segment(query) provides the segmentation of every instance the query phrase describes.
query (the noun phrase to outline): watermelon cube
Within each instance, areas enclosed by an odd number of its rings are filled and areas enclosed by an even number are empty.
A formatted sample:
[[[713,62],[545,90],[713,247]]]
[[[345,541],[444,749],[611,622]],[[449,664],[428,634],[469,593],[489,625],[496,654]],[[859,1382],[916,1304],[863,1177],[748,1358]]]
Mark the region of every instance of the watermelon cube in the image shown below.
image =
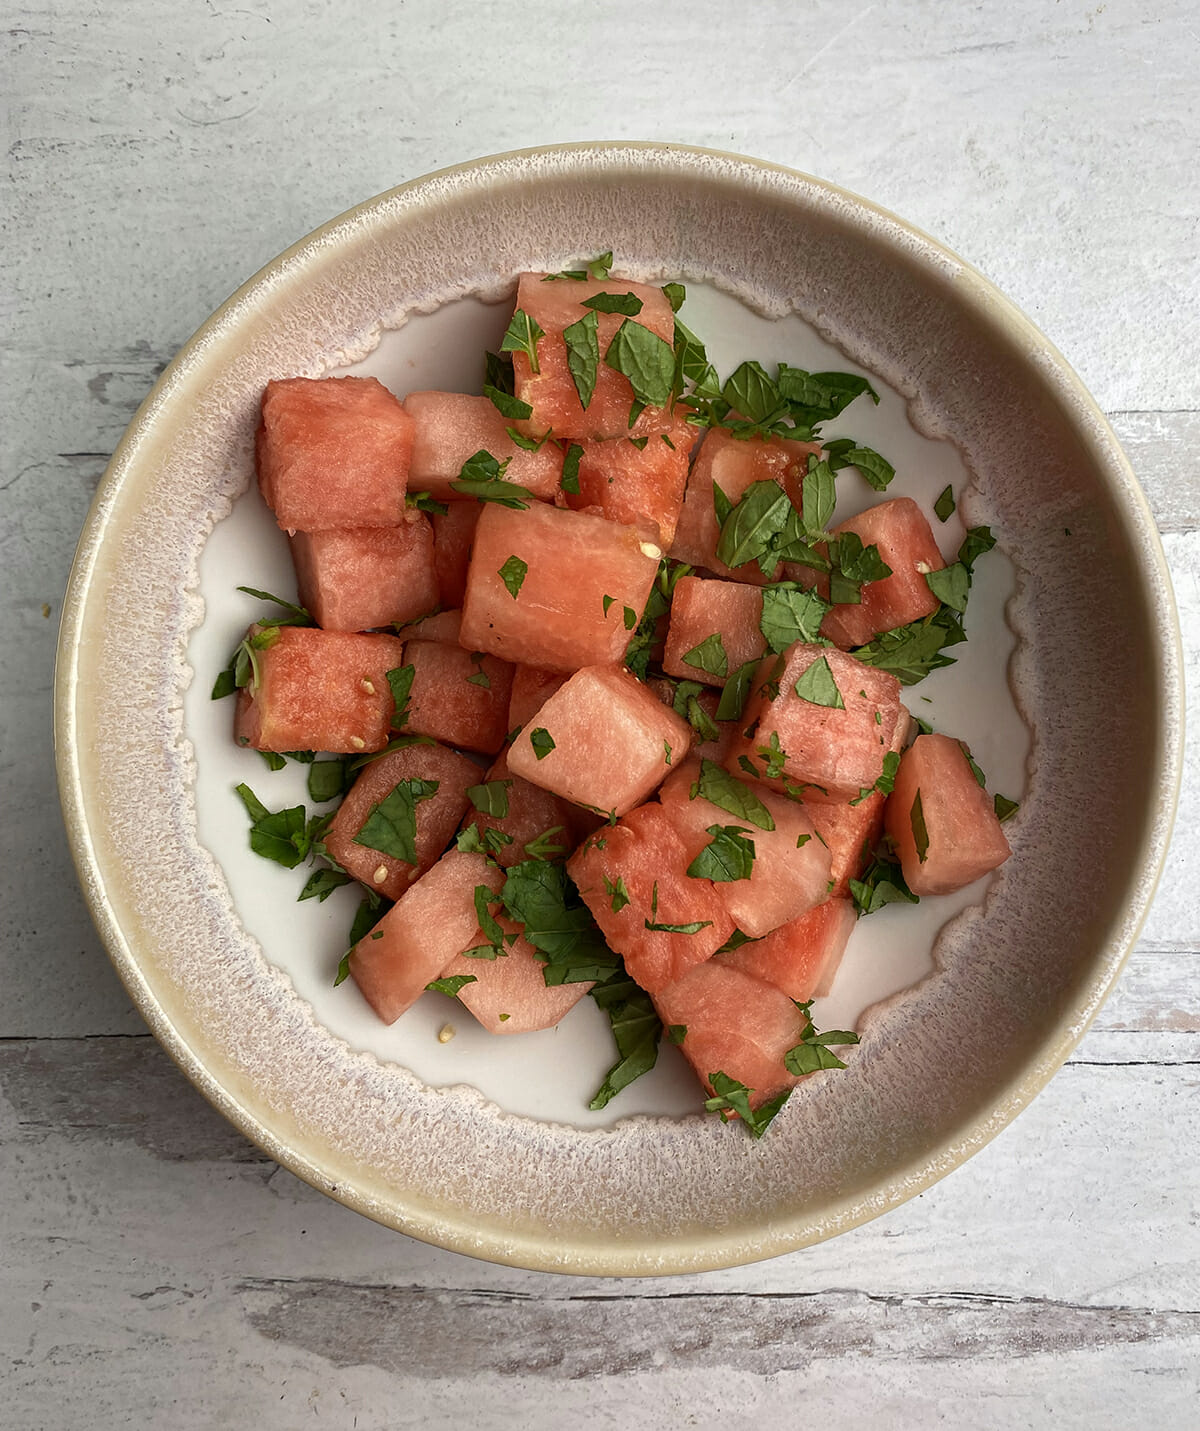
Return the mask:
[[[513,667],[508,662],[439,641],[413,640],[405,645],[405,664],[414,667],[407,717],[402,728],[406,732],[429,736],[444,743],[492,755],[500,751],[507,733],[508,710]]]
[[[459,478],[465,462],[482,450],[506,464],[502,478],[525,488],[541,501],[552,501],[559,489],[564,451],[553,441],[544,442],[535,452],[522,447],[508,434],[513,420],[503,417],[488,397],[435,391],[409,393],[403,406],[415,425],[409,479],[410,490],[427,491],[436,499],[447,502],[462,496],[450,485]]]
[[[978,782],[960,741],[938,734],[921,734],[902,757],[894,788],[885,806],[885,828],[895,845],[905,879],[914,895],[947,894],[973,882],[1008,860],[1011,850],[986,791]]]
[[[619,438],[582,442],[575,492],[563,489],[563,500],[571,509],[595,511],[612,521],[633,525],[645,519],[654,522],[658,529],[658,543],[665,548],[672,542],[683,501],[688,474],[689,456],[697,429],[679,416],[668,431],[648,438]]]
[[[732,935],[734,926],[711,881],[687,876],[688,853],[662,805],[648,802],[588,839],[567,863],[568,872],[611,947],[623,956],[629,975],[652,994],[681,977],[687,970],[707,960]]]
[[[943,568],[944,562],[927,519],[912,498],[898,498],[878,504],[831,529],[834,536],[848,531],[859,536],[864,546],[875,545],[892,574],[881,580],[862,585],[860,604],[837,603],[825,617],[821,633],[844,649],[868,643],[879,633],[916,621],[936,611],[940,603],[924,578],[927,572]]]
[[[524,352],[512,353],[516,396],[533,408],[532,417],[518,425],[535,436],[552,430],[556,438],[595,439],[651,435],[670,430],[674,419],[670,410],[648,405],[631,425],[629,416],[636,397],[627,378],[604,361],[610,345],[622,323],[628,321],[646,328],[670,345],[674,342],[674,313],[662,289],[614,278],[603,280],[547,280],[543,274],[525,273],[519,279],[516,306],[538,324],[545,334],[536,343],[537,372]],[[582,406],[569,366],[564,330],[585,318],[589,311],[582,302],[601,294],[631,294],[643,304],[639,313],[627,320],[619,314],[597,313],[597,334],[600,358],[593,392],[586,410]]]
[[[689,576],[680,578],[674,589],[663,666],[666,673],[724,688],[727,677],[748,661],[761,657],[768,648],[760,627],[763,605],[761,589],[735,582]],[[713,635],[719,637],[720,644],[714,655]]]
[[[684,1030],[679,1046],[708,1092],[713,1093],[712,1076],[719,1071],[752,1089],[751,1106],[757,1108],[778,1094],[794,1087],[800,1080],[788,1071],[783,1061],[787,1052],[799,1044],[806,1022],[790,998],[777,988],[714,959],[688,971],[677,980],[653,991],[655,1006],[665,1027]]]
[[[416,640],[458,646],[461,627],[461,610],[446,610],[437,612],[401,628],[397,632],[397,636],[404,641]]]
[[[661,788],[660,800],[692,861],[713,843],[712,827],[740,831],[740,840],[753,845],[754,856],[749,877],[716,882],[715,890],[738,929],[752,938],[760,938],[828,898],[830,878],[830,855],[801,804],[717,770],[723,786],[737,786],[740,793],[758,801],[757,820],[739,816],[701,796],[697,788],[702,769],[700,759],[692,759],[675,771]]]
[[[849,881],[860,876],[870,861],[872,853],[882,834],[885,796],[881,793],[873,793],[857,803],[804,801],[804,807],[817,833],[828,849],[831,863],[832,897],[837,898],[849,894]]]
[[[458,990],[457,998],[489,1032],[502,1035],[524,1033],[554,1027],[592,988],[591,982],[568,983],[547,987],[544,977],[545,964],[521,933],[521,927],[502,916],[495,916],[504,933],[518,936],[507,947],[505,955],[491,960],[457,956],[444,971],[444,977],[471,976],[474,981]],[[485,943],[483,932],[478,931],[477,944]]]
[[[261,421],[255,441],[259,486],[280,527],[288,531],[399,525],[405,520],[407,479],[413,439],[413,423],[399,401],[375,378],[346,377],[318,379],[294,378],[269,382],[263,396]]]
[[[906,730],[908,717],[899,699],[900,682],[892,674],[864,664],[835,648],[798,642],[778,657],[764,662],[743,714],[744,728],[751,733],[734,741],[727,767],[762,781],[777,780],[788,793],[811,801],[846,802],[873,787],[883,772],[883,758],[896,741],[898,728]]]
[[[549,697],[562,686],[569,677],[566,673],[559,671],[549,671],[536,667],[520,665],[515,668],[512,684],[508,721],[510,732],[523,726],[539,711]]]
[[[668,774],[672,757],[690,749],[691,733],[688,724],[659,701],[653,692],[623,666],[599,666],[580,669],[549,699],[514,739],[508,754],[509,769],[527,780],[576,803],[604,813],[621,815],[647,798]]]
[[[475,500],[448,502],[446,512],[433,514],[431,519],[434,536],[434,566],[438,592],[438,603],[445,608],[461,608],[475,530],[483,504]]]
[[[483,885],[496,894],[503,884],[504,875],[480,854],[450,850],[402,893],[383,919],[351,950],[349,971],[369,1004],[384,1022],[390,1024],[415,1003],[430,982],[442,976],[461,951],[472,946],[479,929],[474,890]]]
[[[537,504],[521,511],[490,504],[479,519],[467,582],[461,638],[464,645],[522,664],[567,671],[622,660],[657,573],[660,551],[648,526],[618,525],[597,516]]]
[[[720,528],[714,506],[714,484],[732,504],[736,504],[754,482],[765,480],[777,482],[796,503],[810,454],[820,454],[819,444],[799,442],[781,438],[737,438],[725,428],[715,428],[706,435],[693,464],[675,534],[668,553],[679,560],[743,582],[762,585],[767,581],[756,561],[746,562],[733,571],[716,557]],[[777,567],[772,579],[780,573]]]
[[[330,857],[363,884],[394,901],[438,860],[455,832],[469,803],[466,789],[478,782],[480,770],[469,757],[439,745],[416,744],[396,750],[366,764],[341,804],[324,838]],[[382,814],[402,829],[412,817],[412,849],[401,854],[378,849],[363,839],[391,842],[364,828],[376,807],[389,801]],[[436,787],[431,795],[424,795],[416,781]],[[413,853],[413,861],[403,855]]]
[[[791,999],[801,1003],[828,993],[857,919],[854,903],[849,898],[831,898],[761,938],[715,956],[715,960],[728,967],[737,969],[777,988]]]
[[[505,868],[531,858],[525,846],[539,840],[549,840],[559,854],[569,854],[595,826],[595,822],[576,806],[512,773],[502,753],[487,772],[484,781],[491,789],[479,798],[496,806],[495,814],[472,807],[463,821],[463,827],[474,825],[484,837],[491,831],[497,832],[487,843],[494,859]]]
[[[238,695],[234,734],[240,745],[268,751],[312,750],[357,754],[381,750],[386,744],[395,707],[386,673],[402,663],[404,644],[390,635],[329,632],[316,628],[252,625],[247,640],[253,652],[256,676]]]
[[[406,622],[433,610],[440,603],[435,571],[433,530],[425,515],[411,511],[404,522],[395,527],[364,527],[293,533],[290,542],[301,602],[324,630],[355,632]]]

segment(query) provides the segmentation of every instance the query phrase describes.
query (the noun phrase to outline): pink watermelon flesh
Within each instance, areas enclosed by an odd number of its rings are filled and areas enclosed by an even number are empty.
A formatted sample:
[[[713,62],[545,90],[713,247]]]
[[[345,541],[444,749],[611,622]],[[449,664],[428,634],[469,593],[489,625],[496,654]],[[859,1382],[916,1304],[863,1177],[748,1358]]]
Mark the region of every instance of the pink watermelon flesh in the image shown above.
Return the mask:
[[[413,439],[413,423],[399,401],[376,379],[350,377],[317,379],[295,378],[269,382],[263,395],[261,420],[256,439],[257,468],[262,495],[275,514],[280,527],[290,531],[401,525],[405,521],[407,478]]]
[[[715,956],[715,960],[774,986],[791,999],[802,1003],[828,993],[857,919],[853,902],[845,898],[831,898],[761,938],[731,951]]]
[[[266,751],[314,750],[335,753],[363,754],[379,750],[387,743],[394,706],[386,673],[401,664],[405,646],[394,637],[380,634],[349,634],[302,627],[265,628],[255,624],[248,633],[251,641],[265,633],[272,644],[255,652],[260,680],[239,691],[234,733],[239,744]]]
[[[554,831],[548,838],[562,855],[570,853],[595,826],[594,820],[585,817],[578,807],[515,775],[509,769],[506,756],[501,754],[483,778],[487,783],[504,782],[507,813],[503,816],[483,813],[473,807],[467,813],[462,826],[475,825],[482,835],[492,829],[509,838],[507,844],[491,841],[494,859],[505,868],[531,857],[525,847]]]
[[[613,338],[624,319],[618,314],[597,314],[600,361],[588,409],[583,408],[570,370],[563,330],[584,318],[588,311],[582,301],[601,293],[634,295],[642,301],[642,311],[628,320],[649,329],[670,345],[674,340],[674,313],[662,289],[613,278],[604,281],[546,280],[543,274],[526,273],[519,280],[516,305],[539,325],[546,335],[537,342],[538,373],[534,373],[526,353],[512,353],[516,396],[534,409],[531,418],[515,425],[536,436],[551,430],[557,438],[594,439],[644,436],[670,430],[674,420],[671,411],[649,405],[630,427],[629,419],[635,395],[627,378],[603,361]]]
[[[462,496],[450,485],[459,479],[462,467],[475,454],[484,450],[500,462],[507,462],[502,478],[525,488],[541,501],[552,501],[559,489],[564,453],[556,443],[547,440],[535,452],[520,447],[507,432],[514,422],[502,415],[488,397],[435,391],[409,393],[403,405],[414,424],[414,435],[409,481],[411,491],[428,491],[436,500],[451,501]]]
[[[689,455],[697,429],[679,417],[668,432],[653,436],[640,447],[627,438],[582,442],[578,473],[578,493],[564,491],[563,500],[571,509],[595,511],[612,521],[633,525],[648,519],[658,526],[658,544],[666,548],[673,538],[687,483]]]
[[[390,1024],[415,1003],[430,982],[442,976],[463,949],[471,947],[479,928],[473,893],[478,886],[485,886],[494,893],[500,890],[505,876],[481,855],[450,850],[401,895],[394,906],[354,948],[350,958],[350,972],[367,1001],[385,1023]]]
[[[513,773],[564,798],[596,810],[621,815],[647,798],[665,777],[676,752],[682,757],[690,747],[691,732],[687,723],[661,703],[653,692],[622,666],[590,666],[576,672],[526,724],[508,751],[508,764]],[[553,746],[546,750],[546,734]]]
[[[552,694],[560,688],[569,677],[565,672],[549,671],[535,667],[520,665],[515,668],[510,699],[508,722],[510,731],[524,726]]]
[[[945,566],[928,521],[911,498],[898,498],[876,505],[832,529],[834,534],[851,531],[860,537],[864,546],[875,545],[893,575],[861,587],[861,604],[836,604],[823,620],[822,634],[844,649],[865,644],[882,632],[913,622],[933,613],[940,604],[925,581],[925,573]]]
[[[817,833],[824,841],[830,853],[831,875],[834,885],[831,896],[835,898],[849,894],[849,880],[861,876],[883,831],[884,794],[874,793],[858,804],[815,802],[804,802],[804,807]]]
[[[756,940],[828,898],[830,878],[830,853],[817,837],[806,810],[798,803],[747,782],[739,782],[763,804],[775,828],[768,831],[691,792],[701,770],[699,759],[692,759],[673,773],[663,786],[659,798],[692,861],[712,842],[710,826],[735,827],[755,848],[750,878],[715,883],[715,890],[738,929]]]
[[[891,749],[901,723],[909,719],[899,699],[900,682],[892,674],[865,665],[835,648],[797,642],[778,658],[761,663],[760,676],[743,713],[743,728],[753,730],[751,737],[740,737],[732,747],[727,768],[763,780],[781,766],[785,790],[808,801],[844,802],[857,797],[863,789],[873,787],[882,772],[884,755]],[[815,703],[797,694],[794,686],[815,662],[826,661],[844,708]]]
[[[433,530],[425,515],[412,511],[401,525],[393,527],[366,527],[309,532],[297,531],[289,540],[296,571],[300,602],[323,629],[335,631],[356,632],[410,621],[435,609],[440,601],[434,566]]]
[[[444,743],[487,754],[495,755],[505,742],[513,667],[505,661],[438,641],[413,640],[405,646],[405,663],[415,668],[404,732],[430,736]]]
[[[475,529],[483,506],[475,500],[448,502],[446,513],[434,513],[431,518],[434,535],[434,566],[438,592],[438,603],[445,608],[461,608]]]
[[[461,627],[461,610],[454,609],[437,612],[402,628],[397,633],[399,638],[406,641],[415,640],[458,646]]]
[[[752,1090],[751,1106],[757,1107],[785,1089],[793,1088],[800,1080],[784,1067],[784,1055],[799,1044],[805,1023],[791,999],[775,987],[715,959],[690,970],[675,981],[651,992],[663,1026],[687,1029],[679,1046],[708,1092],[713,1093],[711,1078],[719,1070]]]
[[[480,769],[470,758],[443,746],[422,744],[401,748],[365,765],[337,812],[324,840],[331,857],[363,884],[394,901],[436,862],[455,832],[469,804],[467,789],[479,781]],[[438,783],[436,794],[415,804],[415,865],[355,842],[373,807],[388,797],[402,780],[424,780]]]
[[[530,1032],[554,1027],[592,988],[591,982],[571,983],[549,987],[544,980],[545,964],[520,933],[522,927],[499,915],[496,920],[506,934],[517,934],[504,956],[491,960],[459,956],[444,970],[444,977],[471,975],[476,981],[460,989],[457,998],[489,1032],[502,1035]],[[481,929],[476,935],[476,945],[486,942]]]
[[[734,570],[718,560],[716,553],[720,531],[713,502],[714,481],[731,503],[736,504],[755,481],[768,480],[776,482],[797,502],[809,454],[820,454],[819,444],[797,442],[780,438],[739,440],[726,430],[717,427],[707,434],[694,461],[676,531],[668,552],[674,558],[727,577],[761,586],[768,580],[756,562],[746,563]]]
[[[764,600],[760,589],[739,583],[687,576],[676,582],[662,667],[669,674],[723,688],[728,677],[744,664],[765,655],[767,644],[760,628]],[[719,635],[725,659],[725,674],[704,669],[706,665],[720,664],[692,653],[714,634]]]
[[[966,886],[1002,864],[1012,853],[987,792],[977,781],[959,741],[940,734],[922,734],[902,757],[893,792],[885,806],[885,829],[895,844],[905,879],[913,893],[920,896],[949,893]],[[918,843],[922,821],[927,842],[923,859]],[[921,803],[919,817],[913,813],[918,792]]]
[[[585,666],[621,662],[658,571],[658,551],[651,528],[620,525],[592,515],[539,505],[518,511],[490,503],[480,517],[467,581],[461,638],[464,645],[502,657],[514,663],[568,671]],[[514,558],[526,566],[515,597],[499,573]]]
[[[685,871],[689,862],[685,846],[659,803],[650,803],[637,808],[588,839],[567,863],[567,869],[610,946],[623,956],[629,975],[652,994],[708,958],[731,936],[734,926],[710,881],[690,878]],[[693,933],[650,928],[646,925],[702,925]]]

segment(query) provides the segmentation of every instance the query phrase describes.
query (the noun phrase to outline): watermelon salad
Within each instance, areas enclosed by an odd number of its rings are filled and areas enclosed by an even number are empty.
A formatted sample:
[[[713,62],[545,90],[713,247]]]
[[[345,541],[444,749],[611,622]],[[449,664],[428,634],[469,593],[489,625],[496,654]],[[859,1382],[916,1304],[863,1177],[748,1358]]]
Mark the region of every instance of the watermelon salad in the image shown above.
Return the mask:
[[[291,542],[299,602],[241,587],[266,605],[212,691],[236,699],[235,738],[274,768],[305,762],[311,805],[272,810],[243,782],[252,850],[287,867],[313,866],[298,898],[319,900],[355,881],[363,896],[335,981],[350,979],[383,1022],[394,1022],[428,991],[456,1000],[489,1032],[513,1034],[554,1027],[587,995],[610,1017],[617,1058],[590,1106],[600,1108],[654,1064],[664,1036],[684,1053],[704,1088],[705,1106],[760,1136],[801,1078],[845,1066],[835,1049],[859,1042],[856,1032],[815,1028],[812,1001],[828,992],[857,921],[888,904],[955,892],[996,868],[1011,852],[1001,824],[1017,806],[993,795],[965,743],[912,717],[901,693],[955,658],[976,561],[994,545],[988,527],[974,527],[947,561],[931,527],[956,507],[949,487],[929,512],[888,490],[896,474],[884,456],[850,438],[823,439],[821,428],[853,403],[879,401],[866,377],[746,361],[723,380],[678,314],[686,292],[615,277],[607,254],[575,271],[523,274],[499,353],[482,355],[482,393],[410,392],[401,400],[374,378],[282,378],[266,386],[255,448],[260,492]],[[861,515],[833,524],[838,473],[853,468],[880,497]]]

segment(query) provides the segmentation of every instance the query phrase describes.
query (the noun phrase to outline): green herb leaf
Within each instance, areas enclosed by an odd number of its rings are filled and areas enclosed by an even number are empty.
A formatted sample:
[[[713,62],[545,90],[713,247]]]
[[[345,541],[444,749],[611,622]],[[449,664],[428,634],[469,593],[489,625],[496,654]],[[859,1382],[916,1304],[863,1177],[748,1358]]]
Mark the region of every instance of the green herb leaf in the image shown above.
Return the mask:
[[[961,612],[966,609],[970,584],[970,578],[967,568],[959,561],[948,567],[927,572],[924,578],[931,592],[942,602],[954,611]]]
[[[763,480],[751,484],[722,525],[715,554],[724,565],[733,568],[752,560],[759,560],[770,552],[772,539],[783,530],[788,512],[793,510],[786,493],[773,481]]]
[[[700,776],[691,788],[691,798],[702,798],[731,814],[765,831],[775,830],[775,824],[770,812],[750,787],[717,764],[705,758],[701,760]]]
[[[824,455],[834,473],[849,465],[855,467],[872,488],[878,491],[886,490],[895,475],[895,468],[881,455],[869,447],[857,445],[852,439],[847,438],[825,443]]]
[[[884,753],[881,773],[872,786],[860,788],[859,795],[849,802],[851,806],[857,806],[876,792],[889,796],[894,789],[896,775],[900,764],[900,754],[894,751]]]
[[[563,336],[567,352],[568,368],[576,389],[582,407],[586,410],[594,393],[598,373],[600,358],[598,338],[598,319],[596,313],[592,312],[564,329]]]
[[[636,612],[628,606],[623,606],[623,623],[625,631],[632,631],[638,625],[638,617]]]
[[[387,671],[386,676],[392,696],[394,708],[391,723],[391,730],[401,730],[407,719],[410,696],[415,675],[415,666],[410,664]]]
[[[304,886],[297,900],[302,901],[316,897],[319,903],[325,901],[334,889],[351,882],[352,877],[343,870],[331,868],[321,868],[314,871]]]
[[[589,910],[581,900],[560,864],[541,860],[529,860],[510,867],[502,891],[503,903],[511,918],[524,926],[523,935],[545,959],[547,968],[542,972],[547,985],[607,979],[620,964],[619,956],[609,949]]]
[[[579,474],[580,461],[584,452],[580,445],[573,443],[568,446],[565,454],[562,472],[561,485],[563,491],[572,495],[580,495]]]
[[[309,612],[303,607],[265,591],[239,585],[236,589],[257,599],[270,602],[286,610],[290,614],[282,617],[273,617],[270,624],[277,627],[286,625],[311,626],[315,624]]]
[[[445,514],[448,510],[448,505],[434,499],[428,491],[410,492],[406,494],[405,503],[407,508],[418,510],[432,514]]]
[[[859,879],[850,879],[849,884],[850,892],[860,915],[872,913],[891,903],[902,902],[916,904],[920,900],[908,889],[899,864],[885,844],[873,851],[872,860]]]
[[[799,1043],[784,1055],[784,1063],[789,1072],[797,1076],[803,1076],[824,1069],[845,1068],[844,1062],[831,1052],[830,1045],[857,1045],[860,1041],[858,1033],[840,1030],[817,1031],[811,1019],[811,1001],[797,1006],[806,1019],[806,1026],[802,1031]]]
[[[618,1061],[609,1071],[589,1106],[593,1110],[602,1109],[624,1088],[655,1066],[662,1026],[649,995],[630,979],[622,964],[589,992],[591,997],[609,1017],[618,1053]]]
[[[507,394],[513,394],[515,385],[511,354],[496,354],[489,351],[485,353],[485,384]]]
[[[778,387],[758,362],[751,360],[742,363],[724,384],[721,393],[724,402],[754,426],[766,427],[785,416],[787,409]]]
[[[498,573],[512,598],[516,601],[528,571],[528,565],[525,561],[514,555],[510,555],[503,564]]]
[[[1001,794],[997,793],[994,798],[994,806],[995,814],[1002,823],[1011,817],[1020,807],[1019,803],[1011,800]]]
[[[663,285],[663,291],[669,302],[673,312],[677,314],[686,298],[686,290],[684,285],[676,282],[670,282]]]
[[[269,811],[246,784],[242,783],[235,788],[251,818],[250,847],[254,852],[287,868],[294,868],[308,855],[311,845],[303,805],[274,812]]]
[[[499,819],[507,818],[509,811],[508,791],[513,783],[512,779],[499,779],[468,787],[466,793],[475,809],[481,813]]]
[[[733,882],[751,878],[755,855],[754,840],[745,838],[750,832],[745,826],[723,826],[715,824],[706,828],[712,838],[710,844],[704,848],[688,866],[687,873],[690,877],[708,879],[718,883]]]
[[[568,852],[568,846],[555,841],[553,837],[564,832],[564,827],[560,825],[551,827],[544,831],[533,840],[523,846],[524,853],[532,859],[549,860]]]
[[[677,1046],[682,1044],[687,1034],[687,1026],[682,1024],[668,1025],[665,1031],[669,1042]]]
[[[457,997],[463,987],[472,982],[478,982],[475,975],[459,975],[445,976],[435,979],[425,986],[427,991],[438,992],[451,997]]]
[[[619,314],[628,317],[635,317],[643,310],[643,301],[632,293],[616,293],[602,292],[582,300],[582,306],[598,313]]]
[[[618,328],[605,353],[605,363],[628,378],[639,403],[664,407],[670,399],[675,370],[675,355],[671,345],[647,328],[626,317]]]
[[[276,772],[282,769],[286,766],[286,760],[282,754],[276,752],[259,750],[258,753],[271,772]]]
[[[611,899],[611,911],[616,914],[630,903],[630,897],[622,877],[618,876],[615,884],[610,882],[607,877],[603,878],[605,890]]]
[[[972,573],[975,561],[981,556],[994,548],[996,540],[988,525],[968,528],[958,553],[958,561],[967,569],[968,573]]]
[[[644,926],[647,931],[658,932],[677,933],[687,935],[693,935],[710,926],[713,921],[697,921],[676,924],[668,923],[661,923],[644,920]]]
[[[839,572],[850,581],[865,584],[885,579],[892,574],[892,570],[881,558],[877,546],[873,544],[864,546],[857,533],[849,531],[840,534],[830,545],[830,551]]]
[[[946,522],[956,509],[956,504],[952,487],[949,483],[939,495],[934,504],[933,511],[941,522]]]
[[[929,839],[924,817],[920,790],[917,789],[910,811],[910,822],[919,862],[923,864],[926,860],[929,846]]]
[[[836,486],[834,474],[827,462],[810,455],[808,462],[808,469],[802,481],[801,521],[805,532],[814,539],[822,536],[834,512],[836,501]]]
[[[703,641],[682,656],[683,662],[694,668],[722,677],[728,674],[728,661],[720,633],[715,631]]]
[[[400,780],[384,799],[371,806],[364,824],[354,838],[354,843],[380,852],[409,865],[417,865],[415,845],[416,827],[416,806],[436,794],[440,782],[414,778]]]
[[[501,352],[524,352],[530,363],[531,372],[536,375],[540,372],[537,354],[537,344],[539,339],[544,336],[544,331],[537,322],[521,309],[516,309],[501,342]]]
[[[751,1107],[750,1100],[754,1090],[720,1070],[709,1074],[708,1081],[714,1089],[715,1096],[705,1101],[705,1110],[721,1112],[723,1116],[729,1112],[737,1113],[753,1138],[760,1138],[789,1097],[791,1090],[787,1089],[755,1110]]]
[[[794,688],[797,696],[813,704],[834,709],[844,709],[844,702],[826,657],[822,656],[811,663],[795,684]]]
[[[821,624],[830,607],[815,591],[806,590],[794,583],[779,583],[763,589],[760,629],[772,653],[779,654],[798,641],[814,643],[819,639]]]
[[[539,761],[545,758],[556,747],[553,739],[545,728],[535,728],[530,735],[530,742],[536,756]]]
[[[954,631],[937,620],[932,617],[881,633],[875,640],[853,651],[854,657],[864,663],[892,673],[905,685],[915,684],[931,671],[954,663],[953,658],[942,654],[943,647],[954,642]]]
[[[859,395],[869,394],[877,405],[880,400],[867,379],[855,374],[832,372],[811,373],[781,363],[778,373],[777,385],[794,421],[798,427],[811,429],[820,423],[834,418]]]
[[[725,953],[733,951],[748,943],[757,941],[745,934],[740,930],[736,929],[724,945],[719,948],[715,953]]]
[[[493,892],[487,884],[475,886],[473,893],[473,901],[478,924],[485,938],[495,951],[495,957],[502,957],[506,956],[504,931],[490,911],[492,904],[498,905],[502,902],[501,896]]]
[[[717,707],[716,716],[718,721],[739,720],[743,713],[746,701],[751,689],[759,661],[754,659],[737,668],[727,679]]]
[[[483,393],[502,416],[513,421],[531,418],[533,410],[531,405],[517,398],[510,392],[494,386],[486,382],[483,387]]]
[[[503,476],[510,459],[501,462],[485,450],[480,450],[467,459],[460,472],[460,476],[450,484],[454,491],[480,501],[491,501],[516,510],[523,510],[536,499],[531,492],[518,484],[504,480]]]

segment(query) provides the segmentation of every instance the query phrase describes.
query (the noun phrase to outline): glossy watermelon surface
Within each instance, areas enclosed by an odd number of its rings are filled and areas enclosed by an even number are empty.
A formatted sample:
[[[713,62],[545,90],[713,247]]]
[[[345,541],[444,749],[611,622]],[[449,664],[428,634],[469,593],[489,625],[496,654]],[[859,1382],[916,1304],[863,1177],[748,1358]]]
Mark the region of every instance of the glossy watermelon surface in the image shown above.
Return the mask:
[[[580,453],[576,482],[577,492],[564,489],[562,498],[571,509],[595,511],[612,521],[629,524],[651,521],[657,526],[657,542],[666,549],[674,537],[688,477],[689,456],[697,430],[679,416],[668,431],[642,439],[617,438],[579,443]]]
[[[405,663],[414,669],[404,732],[429,736],[442,743],[494,756],[503,745],[508,728],[508,711],[513,669],[508,662],[441,641],[411,640],[405,645]]]
[[[760,589],[735,582],[687,576],[676,582],[662,668],[671,675],[724,688],[727,677],[747,662],[762,657],[768,648],[760,627],[764,600]],[[719,657],[716,662],[700,648],[715,634],[720,637]]]
[[[846,898],[831,898],[761,938],[714,957],[716,961],[770,984],[796,1002],[804,1002],[828,993],[847,944],[857,922],[857,915],[852,901]]]
[[[301,603],[324,630],[355,632],[409,622],[437,608],[440,597],[434,561],[434,533],[427,517],[413,511],[397,526],[330,529],[311,532],[297,531],[290,539]]]
[[[461,496],[452,488],[466,462],[481,450],[505,464],[503,478],[524,488],[540,500],[552,501],[559,489],[564,453],[559,445],[549,440],[533,451],[519,445],[508,432],[513,420],[504,417],[487,397],[436,391],[410,393],[404,400],[404,409],[413,421],[413,442],[409,482],[413,491],[427,491],[436,499],[447,502]]]

